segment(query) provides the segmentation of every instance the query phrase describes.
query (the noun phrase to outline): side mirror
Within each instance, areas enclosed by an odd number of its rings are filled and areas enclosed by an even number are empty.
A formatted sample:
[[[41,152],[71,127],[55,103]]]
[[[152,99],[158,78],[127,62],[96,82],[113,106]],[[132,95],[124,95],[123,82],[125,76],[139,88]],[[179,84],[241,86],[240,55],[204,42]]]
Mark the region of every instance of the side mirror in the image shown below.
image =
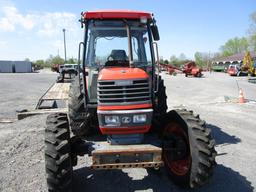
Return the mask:
[[[160,39],[160,37],[157,25],[151,25],[151,30],[153,35],[153,39],[156,41],[159,41]]]

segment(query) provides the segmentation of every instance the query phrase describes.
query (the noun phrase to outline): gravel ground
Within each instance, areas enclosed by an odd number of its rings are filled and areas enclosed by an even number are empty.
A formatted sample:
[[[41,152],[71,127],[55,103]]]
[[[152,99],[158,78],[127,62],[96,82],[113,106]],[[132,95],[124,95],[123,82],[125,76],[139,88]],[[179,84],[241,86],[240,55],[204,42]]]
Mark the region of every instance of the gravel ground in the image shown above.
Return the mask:
[[[16,118],[15,110],[30,109],[34,109],[36,104],[37,104],[38,100],[42,95],[50,86],[56,80],[57,74],[46,70],[40,73],[24,73],[8,74],[0,73],[0,112],[0,119],[7,118],[11,119]]]
[[[207,121],[207,126],[212,129],[213,135],[216,141],[218,154],[217,161],[218,164],[213,177],[209,184],[196,191],[206,191],[210,192],[223,191],[253,191],[256,186],[255,166],[256,158],[256,130],[255,116],[256,114],[256,84],[249,84],[244,77],[229,77],[228,75],[220,73],[205,73],[205,78],[185,78],[183,75],[171,76],[162,73],[167,88],[169,109],[183,107],[193,110],[197,113],[201,114],[201,118]],[[48,72],[34,74],[0,74],[0,119],[10,119],[14,121],[13,123],[0,123],[0,191],[28,191],[32,192],[39,191],[46,191],[43,151],[44,150],[43,135],[45,125],[46,115],[30,117],[19,121],[15,120],[15,111],[18,109],[33,109],[41,96],[56,79],[56,74]],[[92,171],[87,167],[89,163],[89,157],[79,159],[79,166],[76,167],[74,172],[75,186],[76,191],[161,191],[190,191],[176,187],[173,183],[169,181],[165,171],[161,168],[159,172],[148,172],[144,169],[128,169],[109,171]],[[238,95],[237,83],[243,90],[249,102],[245,104],[239,104],[234,102]]]

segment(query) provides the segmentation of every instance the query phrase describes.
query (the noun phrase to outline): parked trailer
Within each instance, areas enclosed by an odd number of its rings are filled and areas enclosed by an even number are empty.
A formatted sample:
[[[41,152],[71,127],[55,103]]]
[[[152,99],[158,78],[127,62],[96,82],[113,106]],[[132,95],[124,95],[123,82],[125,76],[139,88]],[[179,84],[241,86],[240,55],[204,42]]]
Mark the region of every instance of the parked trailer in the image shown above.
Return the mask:
[[[68,96],[70,85],[70,83],[54,83],[43,95],[39,100],[35,109],[36,110],[21,112],[17,114],[18,120],[23,119],[29,116],[40,114],[53,113],[59,112],[63,113],[67,113]]]
[[[0,61],[0,72],[5,73],[31,73],[32,71],[32,63],[28,61]]]
[[[15,68],[15,72],[18,73],[28,73],[32,72],[32,63],[28,61],[14,61],[13,64]]]
[[[0,61],[0,73],[12,73],[13,72],[13,68],[12,61]]]

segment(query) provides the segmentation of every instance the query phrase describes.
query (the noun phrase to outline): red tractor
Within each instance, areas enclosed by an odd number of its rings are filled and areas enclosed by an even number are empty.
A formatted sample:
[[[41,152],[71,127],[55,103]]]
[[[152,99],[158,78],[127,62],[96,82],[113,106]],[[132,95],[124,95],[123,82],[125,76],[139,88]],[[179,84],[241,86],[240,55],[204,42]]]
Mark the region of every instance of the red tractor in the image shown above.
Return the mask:
[[[84,41],[80,43],[78,55],[82,55],[82,70],[71,84],[69,98],[68,114],[62,113],[50,114],[47,119],[45,134],[45,156],[48,191],[72,191],[73,168],[77,163],[77,156],[87,155],[92,158],[91,169],[107,169],[140,168],[154,169],[164,166],[173,181],[180,186],[195,188],[203,185],[210,179],[215,163],[215,156],[214,141],[204,121],[190,111],[183,109],[167,111],[167,98],[164,83],[159,74],[159,64],[158,49],[156,41],[160,40],[156,22],[152,14],[138,11],[103,11],[94,11],[82,13],[80,22],[85,32]]]
[[[182,70],[186,77],[191,76],[198,77],[202,77],[202,69],[201,69],[198,67],[197,66],[195,62],[191,61],[192,62],[189,62],[185,64],[184,65],[183,70]]]

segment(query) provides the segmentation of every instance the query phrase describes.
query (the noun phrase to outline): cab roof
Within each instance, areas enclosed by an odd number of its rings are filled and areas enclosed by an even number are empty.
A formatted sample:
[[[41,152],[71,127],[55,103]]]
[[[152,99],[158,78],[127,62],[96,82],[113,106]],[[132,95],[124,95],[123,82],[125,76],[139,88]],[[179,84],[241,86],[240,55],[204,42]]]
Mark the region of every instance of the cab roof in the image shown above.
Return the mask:
[[[139,19],[143,18],[152,19],[152,15],[150,13],[146,12],[129,10],[99,10],[97,11],[91,11],[85,12],[83,13],[84,19],[120,19]]]

